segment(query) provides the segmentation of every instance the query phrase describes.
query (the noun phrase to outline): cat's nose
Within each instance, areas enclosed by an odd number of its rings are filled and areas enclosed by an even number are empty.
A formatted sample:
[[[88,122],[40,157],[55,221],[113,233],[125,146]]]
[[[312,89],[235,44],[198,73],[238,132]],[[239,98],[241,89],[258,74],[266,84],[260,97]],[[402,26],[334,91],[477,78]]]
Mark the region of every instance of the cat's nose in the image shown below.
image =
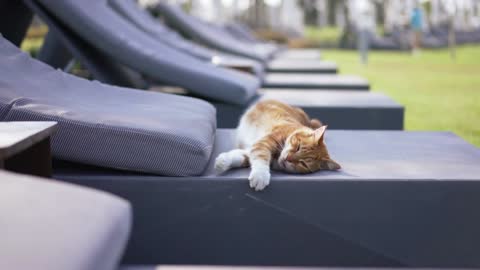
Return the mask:
[[[293,160],[293,156],[294,155],[291,154],[287,155],[286,159],[288,162],[292,162]]]

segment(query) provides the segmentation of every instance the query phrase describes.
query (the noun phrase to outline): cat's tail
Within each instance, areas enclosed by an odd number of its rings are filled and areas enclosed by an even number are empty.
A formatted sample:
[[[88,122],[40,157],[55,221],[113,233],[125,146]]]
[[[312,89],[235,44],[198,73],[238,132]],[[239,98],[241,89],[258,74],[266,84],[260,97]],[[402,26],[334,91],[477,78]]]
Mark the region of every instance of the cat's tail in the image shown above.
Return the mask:
[[[310,127],[314,129],[317,129],[323,126],[323,124],[320,120],[316,119],[311,119],[310,122]]]

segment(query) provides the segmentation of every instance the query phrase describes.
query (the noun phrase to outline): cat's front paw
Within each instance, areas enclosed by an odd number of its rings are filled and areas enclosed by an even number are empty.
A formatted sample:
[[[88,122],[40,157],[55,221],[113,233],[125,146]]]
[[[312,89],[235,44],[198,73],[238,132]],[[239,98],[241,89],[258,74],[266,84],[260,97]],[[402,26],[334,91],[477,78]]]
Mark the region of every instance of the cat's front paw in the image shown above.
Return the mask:
[[[225,172],[231,168],[231,165],[232,161],[230,157],[227,153],[222,153],[216,158],[214,167],[217,174],[220,174]]]
[[[250,187],[256,190],[256,191],[260,191],[264,189],[269,185],[271,176],[269,169],[268,168],[266,169],[256,169],[252,170],[248,179],[250,184]]]

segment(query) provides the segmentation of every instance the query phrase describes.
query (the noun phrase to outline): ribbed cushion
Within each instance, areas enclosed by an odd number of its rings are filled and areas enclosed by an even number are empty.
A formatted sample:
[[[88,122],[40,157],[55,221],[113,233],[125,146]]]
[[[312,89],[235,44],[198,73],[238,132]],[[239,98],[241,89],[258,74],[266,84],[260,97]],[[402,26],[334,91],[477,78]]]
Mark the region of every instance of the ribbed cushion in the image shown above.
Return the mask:
[[[223,59],[226,62],[241,62],[249,65],[257,77],[263,78],[264,70],[263,66],[260,62],[247,58],[221,53],[215,50],[204,47],[184,38],[152,16],[149,12],[143,9],[133,0],[108,0],[109,6],[137,27],[153,37],[157,40],[171,47],[205,61],[211,62],[214,57]]]
[[[201,20],[187,14],[178,6],[162,2],[159,2],[155,7],[158,12],[171,24],[192,38],[206,45],[229,53],[254,59],[260,61],[265,62],[271,59],[277,48],[270,45],[258,44],[253,44],[239,40],[231,36],[222,30],[220,30],[213,25],[209,25]]]
[[[0,252],[0,269],[14,269],[83,270],[87,269],[96,270],[110,270],[117,269],[118,264],[122,257],[129,236],[132,219],[131,207],[128,202],[106,193],[72,185],[39,178],[8,173],[0,170],[0,227],[1,231]]]
[[[211,105],[203,101],[191,98],[110,86],[86,80],[55,70],[23,53],[0,36],[0,108],[2,108],[2,121],[40,120],[59,121],[59,128],[52,141],[53,155],[60,159],[108,167],[173,176],[200,175],[210,158],[216,125],[215,110]]]
[[[27,2],[36,3],[59,21],[63,25],[89,44],[107,56],[132,69],[139,72],[156,81],[164,84],[182,87],[199,96],[232,104],[246,104],[256,94],[260,84],[260,79],[245,73],[218,67],[212,64],[183,53],[159,42],[148,34],[138,28],[115,11],[108,5],[107,0],[66,0],[62,1],[52,0],[28,0]]]
[[[135,0],[107,0],[110,7],[143,31],[150,34],[158,40],[165,42],[170,45],[173,45],[183,51],[187,51],[191,54],[199,58],[210,61],[212,60],[213,55],[212,51],[205,47],[199,46],[192,42],[187,41],[181,36],[167,27],[154,17],[147,11],[143,9],[137,4]]]

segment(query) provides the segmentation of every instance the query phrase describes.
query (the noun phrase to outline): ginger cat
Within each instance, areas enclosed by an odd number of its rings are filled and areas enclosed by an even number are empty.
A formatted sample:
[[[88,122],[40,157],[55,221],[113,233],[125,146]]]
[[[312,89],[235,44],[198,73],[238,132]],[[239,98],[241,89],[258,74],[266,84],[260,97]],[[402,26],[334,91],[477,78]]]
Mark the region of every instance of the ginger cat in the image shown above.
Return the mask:
[[[215,168],[218,174],[234,168],[251,166],[251,172],[248,179],[251,187],[258,191],[263,190],[270,182],[270,165],[274,169],[294,173],[310,173],[320,170],[338,170],[342,167],[330,158],[324,140],[326,126],[322,126],[321,122],[315,119],[311,120],[303,110],[274,100],[268,100],[259,102],[247,110],[241,119],[237,131],[237,149],[219,155],[215,162]]]

